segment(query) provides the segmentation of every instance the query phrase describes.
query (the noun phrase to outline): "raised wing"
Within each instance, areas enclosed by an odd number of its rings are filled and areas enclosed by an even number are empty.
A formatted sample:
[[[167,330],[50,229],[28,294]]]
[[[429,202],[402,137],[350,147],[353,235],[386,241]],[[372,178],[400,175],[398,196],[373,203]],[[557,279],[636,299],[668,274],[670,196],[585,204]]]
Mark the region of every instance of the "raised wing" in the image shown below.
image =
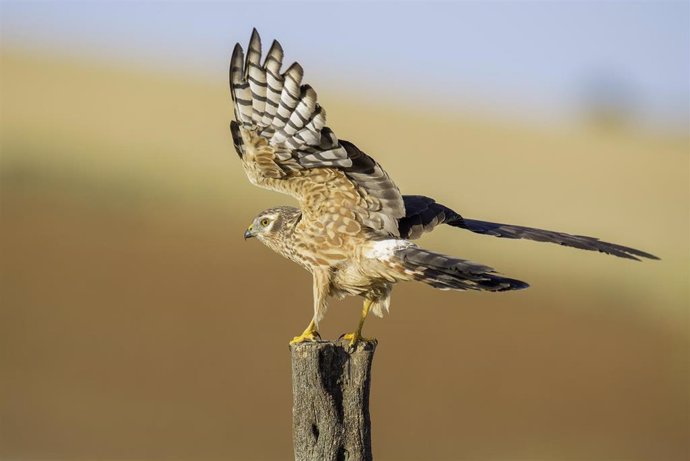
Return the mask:
[[[283,49],[275,40],[261,64],[261,40],[255,29],[251,37],[246,58],[239,42],[234,48],[230,68],[230,85],[236,121],[230,122],[234,143],[248,177],[253,184],[297,197],[304,213],[316,219],[326,213],[347,214],[346,227],[353,232],[360,231],[354,227],[364,226],[371,233],[398,237],[397,219],[404,217],[404,204],[398,189],[378,163],[347,141],[340,141],[326,125],[325,110],[318,104],[316,92],[308,85],[302,83],[303,69],[295,62],[282,73]]]
[[[605,253],[624,258],[637,260],[641,257],[651,259],[660,259],[654,255],[632,248],[612,243],[600,241],[596,238],[521,226],[497,223],[468,219],[464,218],[449,208],[437,203],[431,198],[423,196],[403,196],[406,209],[406,216],[399,221],[399,230],[401,237],[411,239],[419,238],[423,233],[428,232],[440,224],[446,224],[476,233],[490,235],[503,238],[535,240],[534,241],[555,243],[565,246]]]

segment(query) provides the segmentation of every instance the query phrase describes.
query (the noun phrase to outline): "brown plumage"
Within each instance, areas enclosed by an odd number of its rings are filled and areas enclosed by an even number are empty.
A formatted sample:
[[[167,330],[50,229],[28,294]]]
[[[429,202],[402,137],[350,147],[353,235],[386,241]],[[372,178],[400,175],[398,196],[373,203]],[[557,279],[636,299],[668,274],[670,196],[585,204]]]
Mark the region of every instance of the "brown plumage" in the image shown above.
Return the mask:
[[[358,329],[347,337],[354,343],[361,339],[361,327],[369,310],[380,316],[389,308],[392,285],[399,281],[418,280],[440,289],[502,291],[526,288],[526,283],[498,275],[491,267],[423,250],[409,241],[443,223],[475,232],[509,238],[524,238],[603,252],[632,259],[656,257],[645,252],[591,238],[531,228],[464,219],[459,214],[427,197],[401,195],[397,187],[378,163],[351,143],[338,139],[326,123],[325,111],[318,105],[316,92],[308,85],[302,83],[303,69],[295,62],[281,74],[283,49],[275,40],[261,64],[261,37],[253,30],[246,58],[240,45],[235,45],[230,64],[230,86],[236,120],[231,122],[232,139],[250,183],[296,197],[300,208],[286,207],[272,208],[259,214],[245,233],[245,238],[256,237],[273,250],[306,268],[313,274],[314,311],[312,320],[303,334],[292,340],[296,342],[315,339],[318,335],[318,323],[325,313],[329,296],[361,295],[365,300]]]

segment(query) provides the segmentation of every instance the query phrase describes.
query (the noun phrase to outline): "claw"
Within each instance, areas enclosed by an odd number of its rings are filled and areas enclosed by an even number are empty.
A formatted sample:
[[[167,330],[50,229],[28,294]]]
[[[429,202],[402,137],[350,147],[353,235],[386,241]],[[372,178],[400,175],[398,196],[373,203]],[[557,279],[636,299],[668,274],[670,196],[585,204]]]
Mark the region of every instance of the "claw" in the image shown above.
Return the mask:
[[[371,299],[366,298],[364,301],[360,319],[357,330],[355,332],[341,335],[339,339],[350,340],[349,346],[353,350],[358,342],[377,342],[377,340],[373,338],[366,338],[361,335],[362,328],[367,315],[368,315],[372,303]]]
[[[308,326],[302,334],[293,338],[289,344],[292,345],[299,344],[305,342],[314,342],[321,339],[320,335],[317,329],[314,321],[312,320]]]
[[[306,332],[300,335],[295,337],[291,340],[289,344],[293,345],[305,342],[314,342],[321,339],[320,334],[316,331],[312,332]]]
[[[368,338],[361,336],[361,334],[357,332],[352,332],[354,333],[349,333],[341,335],[339,339],[349,340],[349,347],[354,348],[358,342],[372,342],[377,343],[377,340],[374,338]]]

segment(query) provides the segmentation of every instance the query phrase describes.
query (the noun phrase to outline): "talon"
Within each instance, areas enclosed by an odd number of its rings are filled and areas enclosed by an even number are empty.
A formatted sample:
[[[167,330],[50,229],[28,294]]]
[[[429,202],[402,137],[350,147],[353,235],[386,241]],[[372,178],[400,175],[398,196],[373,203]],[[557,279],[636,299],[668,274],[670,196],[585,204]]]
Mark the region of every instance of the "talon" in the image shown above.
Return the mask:
[[[361,336],[358,332],[352,332],[354,333],[349,333],[341,335],[339,339],[348,340],[350,347],[355,347],[358,342],[377,342],[376,338],[369,338]]]
[[[289,344],[292,345],[299,344],[305,342],[314,342],[321,339],[320,335],[316,328],[314,321],[312,321],[304,332],[300,335],[295,337],[291,340]]]
[[[355,332],[341,335],[339,339],[350,340],[349,346],[352,350],[358,342],[377,342],[376,339],[362,337],[361,333],[364,322],[372,304],[372,300],[367,298],[364,301],[360,319],[357,330]]]
[[[313,332],[309,333],[304,333],[300,335],[293,338],[288,344],[293,345],[305,342],[314,342],[320,339],[322,339],[321,338],[318,332]]]

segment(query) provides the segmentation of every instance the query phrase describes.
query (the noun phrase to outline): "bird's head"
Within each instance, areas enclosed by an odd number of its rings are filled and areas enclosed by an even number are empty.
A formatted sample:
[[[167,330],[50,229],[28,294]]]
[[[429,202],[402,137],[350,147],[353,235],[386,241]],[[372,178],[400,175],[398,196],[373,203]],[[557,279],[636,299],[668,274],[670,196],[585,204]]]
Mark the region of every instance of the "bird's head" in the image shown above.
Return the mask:
[[[284,240],[288,233],[291,232],[301,216],[300,209],[285,206],[268,209],[263,211],[257,215],[244,233],[244,240],[255,237],[261,242],[274,249],[277,243]]]

